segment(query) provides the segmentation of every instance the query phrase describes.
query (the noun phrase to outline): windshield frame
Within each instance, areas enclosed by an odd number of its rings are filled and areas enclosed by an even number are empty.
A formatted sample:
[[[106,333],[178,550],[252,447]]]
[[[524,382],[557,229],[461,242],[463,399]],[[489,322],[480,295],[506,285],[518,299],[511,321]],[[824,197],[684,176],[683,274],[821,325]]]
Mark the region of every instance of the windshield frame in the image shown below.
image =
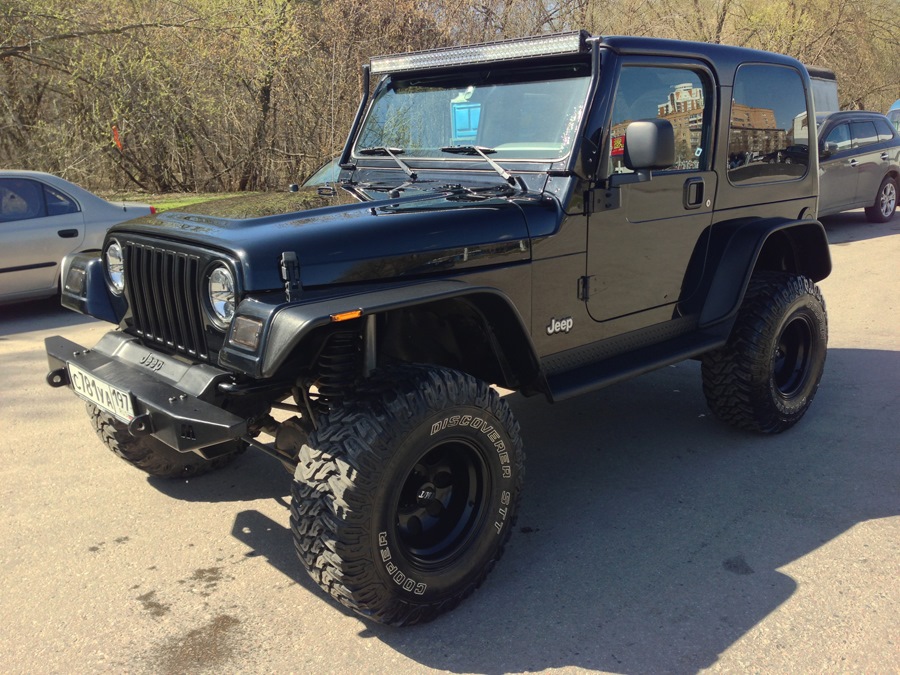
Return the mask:
[[[350,157],[357,166],[364,162],[367,166],[373,158],[360,151],[368,145],[361,142],[377,105],[393,82],[408,83],[413,80],[420,82],[426,87],[433,83],[446,88],[447,92],[458,91],[466,87],[450,86],[449,82],[455,79],[474,83],[477,78],[489,79],[493,84],[506,85],[536,83],[550,80],[583,79],[583,96],[579,95],[573,110],[573,125],[566,135],[570,135],[571,140],[564,146],[565,152],[546,156],[522,155],[494,158],[497,163],[523,165],[552,165],[562,163],[568,164],[578,148],[590,110],[595,77],[589,54],[569,55],[565,58],[545,59],[530,63],[526,61],[498,64],[484,64],[447,71],[408,72],[387,74],[380,81],[371,96],[364,116],[352,141]],[[473,157],[452,155],[440,151],[440,147],[451,144],[446,142],[424,154],[414,154],[405,150],[401,156],[403,161],[418,167],[434,165],[445,168],[449,166],[468,169],[473,163]],[[579,73],[573,72],[567,79],[560,70],[579,68]],[[509,78],[501,77],[505,73],[511,73]],[[383,161],[372,163],[382,165]]]

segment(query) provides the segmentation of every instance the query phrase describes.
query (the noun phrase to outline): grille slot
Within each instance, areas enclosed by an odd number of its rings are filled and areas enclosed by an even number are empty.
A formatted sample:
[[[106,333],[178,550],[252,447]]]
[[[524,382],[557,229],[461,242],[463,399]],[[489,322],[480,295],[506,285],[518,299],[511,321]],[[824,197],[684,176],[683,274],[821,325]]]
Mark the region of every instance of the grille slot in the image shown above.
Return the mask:
[[[133,316],[134,330],[145,339],[197,358],[208,358],[207,349],[201,315],[201,308],[197,295],[201,265],[200,257],[196,254],[170,250],[138,242],[125,242],[124,248],[127,289]]]

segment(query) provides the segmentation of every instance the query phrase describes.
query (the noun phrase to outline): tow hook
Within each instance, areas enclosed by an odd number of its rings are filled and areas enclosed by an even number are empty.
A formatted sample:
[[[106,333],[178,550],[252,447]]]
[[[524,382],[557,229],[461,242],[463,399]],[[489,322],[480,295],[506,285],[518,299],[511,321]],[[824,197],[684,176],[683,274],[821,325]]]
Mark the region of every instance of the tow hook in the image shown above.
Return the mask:
[[[128,430],[131,435],[136,438],[150,434],[153,430],[152,420],[150,414],[143,414],[132,419],[128,424]]]
[[[69,382],[68,374],[65,368],[61,368],[50,371],[47,375],[46,378],[47,383],[52,387],[57,388],[67,386]]]

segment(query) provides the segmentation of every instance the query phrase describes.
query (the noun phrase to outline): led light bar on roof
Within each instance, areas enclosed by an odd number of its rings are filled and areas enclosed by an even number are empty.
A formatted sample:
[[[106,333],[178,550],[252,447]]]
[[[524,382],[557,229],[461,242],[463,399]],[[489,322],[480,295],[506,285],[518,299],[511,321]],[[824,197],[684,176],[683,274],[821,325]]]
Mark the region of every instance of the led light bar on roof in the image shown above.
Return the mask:
[[[371,70],[373,74],[436,68],[460,65],[500,61],[526,57],[558,55],[586,51],[586,39],[591,36],[585,31],[552,34],[444,49],[435,49],[409,53],[376,57],[371,59]]]

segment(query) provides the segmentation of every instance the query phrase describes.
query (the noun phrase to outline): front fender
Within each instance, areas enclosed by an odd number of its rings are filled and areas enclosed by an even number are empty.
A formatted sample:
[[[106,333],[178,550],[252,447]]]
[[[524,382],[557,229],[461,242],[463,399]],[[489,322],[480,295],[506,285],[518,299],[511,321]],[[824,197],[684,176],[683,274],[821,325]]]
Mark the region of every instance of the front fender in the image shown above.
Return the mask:
[[[118,325],[126,310],[126,304],[123,297],[114,295],[110,292],[106,279],[99,251],[66,255],[61,266],[61,304],[68,309]]]
[[[281,306],[272,311],[267,323],[259,350],[252,356],[245,351],[235,347],[228,341],[219,356],[220,365],[237,369],[254,378],[270,378],[276,375],[281,367],[303,341],[318,329],[340,323],[341,315],[356,311],[359,318],[436,302],[458,298],[471,298],[476,306],[488,308],[503,308],[503,330],[500,339],[514,344],[518,361],[526,363],[523,367],[536,372],[537,361],[524,323],[508,297],[497,289],[483,286],[474,286],[461,281],[443,280],[400,285],[364,292],[360,292],[309,302]],[[243,302],[237,311],[240,316],[245,310]]]

